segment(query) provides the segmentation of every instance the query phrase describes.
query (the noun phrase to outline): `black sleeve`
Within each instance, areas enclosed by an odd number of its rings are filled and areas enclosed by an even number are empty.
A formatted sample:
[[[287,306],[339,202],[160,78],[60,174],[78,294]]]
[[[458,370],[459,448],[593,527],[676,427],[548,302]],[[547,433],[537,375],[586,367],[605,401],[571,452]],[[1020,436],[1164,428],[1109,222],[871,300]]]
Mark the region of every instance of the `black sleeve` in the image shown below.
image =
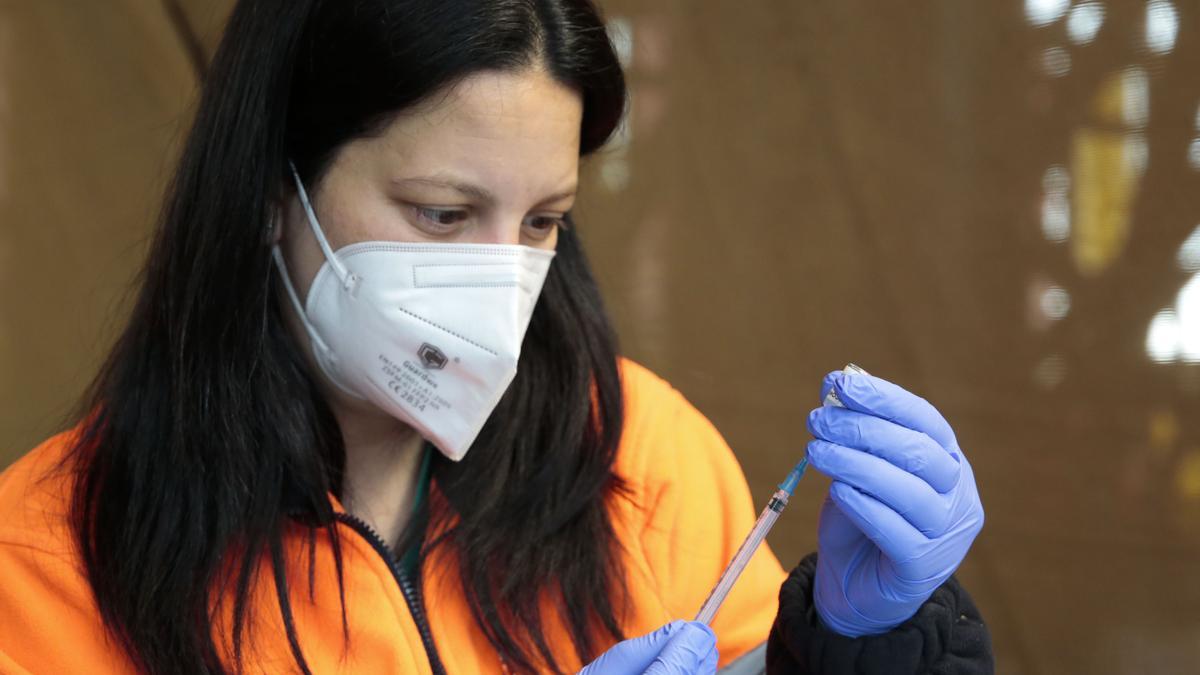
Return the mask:
[[[995,671],[989,633],[977,609],[966,592],[953,577],[935,591],[910,620],[883,634],[853,638],[837,634],[823,625],[816,612],[812,596],[817,557],[815,553],[806,557],[792,572],[780,589],[780,609],[767,644],[767,673],[804,675],[881,674],[990,675]]]

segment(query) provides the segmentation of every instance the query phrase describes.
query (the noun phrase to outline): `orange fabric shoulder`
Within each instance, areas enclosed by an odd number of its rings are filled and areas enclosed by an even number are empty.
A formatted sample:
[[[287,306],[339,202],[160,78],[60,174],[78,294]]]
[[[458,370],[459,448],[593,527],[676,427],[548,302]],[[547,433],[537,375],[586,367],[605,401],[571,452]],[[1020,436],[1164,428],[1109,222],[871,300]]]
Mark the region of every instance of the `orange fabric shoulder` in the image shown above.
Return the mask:
[[[68,470],[58,468],[59,462],[71,448],[76,436],[69,432],[50,438],[0,474],[0,577],[5,581],[0,586],[0,673],[132,672],[133,666],[126,655],[108,639],[80,562],[67,519],[67,511],[72,480]]]

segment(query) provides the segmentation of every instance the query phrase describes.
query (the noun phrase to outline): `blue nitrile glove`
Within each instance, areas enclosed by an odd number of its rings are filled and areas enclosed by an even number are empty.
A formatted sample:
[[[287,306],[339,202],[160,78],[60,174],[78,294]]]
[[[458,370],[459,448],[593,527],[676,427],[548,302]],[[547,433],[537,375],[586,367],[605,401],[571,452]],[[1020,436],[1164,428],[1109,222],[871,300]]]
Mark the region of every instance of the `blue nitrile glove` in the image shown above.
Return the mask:
[[[961,451],[949,424],[930,403],[884,380],[869,375],[837,371],[826,376],[820,395],[823,401],[832,386],[846,408],[825,406],[810,413],[807,428],[817,438],[808,444],[809,463],[833,480],[819,520],[817,569],[814,585],[814,602],[820,618],[832,630],[851,637],[884,632],[907,620],[956,569],[983,525],[984,515],[970,465]]]
[[[669,675],[712,674],[716,672],[718,657],[715,635],[708,626],[697,622],[674,621],[649,634],[618,643],[580,671],[580,675]]]

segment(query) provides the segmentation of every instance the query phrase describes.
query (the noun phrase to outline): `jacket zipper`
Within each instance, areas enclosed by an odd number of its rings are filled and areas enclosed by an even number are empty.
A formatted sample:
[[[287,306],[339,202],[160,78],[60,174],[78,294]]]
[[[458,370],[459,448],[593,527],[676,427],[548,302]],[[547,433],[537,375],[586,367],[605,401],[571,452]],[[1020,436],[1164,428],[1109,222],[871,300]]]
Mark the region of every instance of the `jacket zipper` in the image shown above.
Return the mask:
[[[446,675],[446,671],[437,651],[425,614],[423,599],[419,584],[415,583],[405,571],[401,569],[397,560],[384,541],[367,523],[352,515],[343,513],[336,513],[335,518],[347,525],[370,543],[375,550],[386,562],[401,590],[414,621],[417,626],[432,670],[435,675]]]

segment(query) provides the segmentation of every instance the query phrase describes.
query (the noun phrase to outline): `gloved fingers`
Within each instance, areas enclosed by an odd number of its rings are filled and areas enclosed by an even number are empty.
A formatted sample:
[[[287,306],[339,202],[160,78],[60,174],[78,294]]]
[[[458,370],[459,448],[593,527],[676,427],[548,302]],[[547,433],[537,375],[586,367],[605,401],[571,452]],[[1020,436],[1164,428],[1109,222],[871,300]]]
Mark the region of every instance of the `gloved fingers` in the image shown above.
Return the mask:
[[[842,376],[844,375],[844,371],[838,370],[829,373],[823,378],[818,401],[820,402],[824,402],[830,391],[834,388],[836,383],[840,381]]]
[[[850,550],[858,547],[863,541],[865,536],[855,523],[838,508],[831,495],[827,494],[821,509],[818,533],[819,544],[822,550]]]
[[[913,430],[925,433],[950,452],[956,451],[958,447],[952,428],[940,413],[924,399],[898,386],[880,378],[866,374],[837,372],[827,376],[846,408],[883,418]]]
[[[970,540],[981,530],[984,520],[984,510],[981,498],[978,491],[970,464],[964,461],[963,466],[963,475],[960,481],[960,487],[955,490],[953,507],[955,524],[951,526],[956,529],[961,528],[970,533]]]
[[[708,655],[700,665],[696,672],[705,675],[712,675],[717,673],[719,662],[719,649],[714,645]]]
[[[941,496],[925,481],[883,459],[862,451],[834,444],[818,439],[808,443],[808,455],[811,465],[834,480],[841,482],[873,497],[927,536],[936,537],[943,533],[950,523],[952,500]]]
[[[947,493],[957,484],[960,473],[960,464],[949,452],[925,433],[913,430],[890,421],[857,411],[829,406],[813,409],[808,418],[808,430],[817,438],[839,445],[865,451],[921,478],[940,493]]]
[[[929,540],[902,516],[881,502],[845,483],[836,481],[831,484],[830,493],[835,505],[877,546],[884,555],[893,561],[905,561],[914,557]]]
[[[663,626],[649,634],[625,640],[615,645],[590,664],[580,671],[579,675],[640,675],[646,671],[669,643],[671,639],[682,632],[687,623],[679,620]]]
[[[654,660],[645,670],[645,675],[690,675],[694,673],[703,673],[707,675],[715,672],[716,659],[712,656],[716,651],[716,636],[709,627],[699,622],[688,622],[673,634]],[[711,661],[712,669],[706,669]]]

